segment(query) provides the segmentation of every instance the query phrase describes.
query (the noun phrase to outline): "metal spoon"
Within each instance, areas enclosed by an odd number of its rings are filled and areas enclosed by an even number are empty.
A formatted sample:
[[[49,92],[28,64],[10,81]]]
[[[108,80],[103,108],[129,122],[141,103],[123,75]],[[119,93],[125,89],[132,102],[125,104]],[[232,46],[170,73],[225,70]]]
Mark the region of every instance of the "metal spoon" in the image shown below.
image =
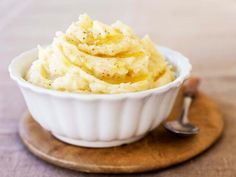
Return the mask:
[[[199,79],[195,78],[189,78],[184,84],[184,95],[183,106],[182,111],[179,118],[177,120],[173,121],[166,122],[164,125],[165,128],[171,132],[180,135],[193,135],[198,133],[199,132],[199,128],[196,126],[190,123],[188,119],[188,114],[190,106],[193,100],[196,96],[197,90],[199,83]]]

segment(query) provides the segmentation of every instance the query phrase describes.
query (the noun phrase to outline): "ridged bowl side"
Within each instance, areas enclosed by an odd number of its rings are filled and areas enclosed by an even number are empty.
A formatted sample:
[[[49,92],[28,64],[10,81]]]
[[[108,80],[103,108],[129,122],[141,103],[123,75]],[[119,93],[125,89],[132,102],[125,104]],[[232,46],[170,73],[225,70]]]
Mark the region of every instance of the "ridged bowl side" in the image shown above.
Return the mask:
[[[100,99],[94,100],[80,100],[73,98],[60,98],[53,96],[44,95],[43,93],[36,93],[23,87],[22,91],[29,110],[32,115],[40,125],[58,135],[88,141],[109,141],[126,139],[142,135],[155,128],[167,117],[170,112],[179,88],[173,88],[161,94],[153,94],[139,98],[127,98],[116,100],[104,100]]]

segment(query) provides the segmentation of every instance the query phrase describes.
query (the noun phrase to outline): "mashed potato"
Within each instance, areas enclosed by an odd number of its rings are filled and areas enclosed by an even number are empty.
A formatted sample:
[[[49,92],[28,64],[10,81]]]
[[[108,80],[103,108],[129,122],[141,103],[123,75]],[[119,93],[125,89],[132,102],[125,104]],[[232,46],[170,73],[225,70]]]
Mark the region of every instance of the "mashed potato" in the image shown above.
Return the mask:
[[[104,24],[98,21],[94,21],[88,16],[84,14],[80,16],[78,21],[71,24],[65,33],[61,32],[57,32],[52,44],[45,48],[39,47],[38,59],[33,62],[25,77],[31,83],[50,89],[73,92],[98,93],[120,93],[141,91],[161,86],[175,80],[175,75],[166,62],[164,58],[157,50],[148,36],[140,39],[135,35],[131,28],[119,21],[111,25]]]

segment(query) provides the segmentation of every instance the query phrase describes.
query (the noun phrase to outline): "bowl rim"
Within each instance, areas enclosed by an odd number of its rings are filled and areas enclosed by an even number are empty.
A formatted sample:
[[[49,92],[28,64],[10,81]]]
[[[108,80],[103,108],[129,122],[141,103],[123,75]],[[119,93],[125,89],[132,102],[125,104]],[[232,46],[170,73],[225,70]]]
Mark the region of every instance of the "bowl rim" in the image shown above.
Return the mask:
[[[165,51],[163,55],[165,56],[168,61],[168,57],[165,54],[165,52],[170,54],[174,59],[180,58],[182,62],[186,65],[185,70],[182,74],[181,74],[173,81],[169,83],[159,87],[141,91],[134,92],[120,93],[109,93],[105,94],[91,93],[86,93],[72,92],[49,89],[35,85],[27,81],[20,76],[15,70],[15,66],[17,61],[23,58],[28,54],[32,53],[37,52],[37,48],[34,48],[24,52],[21,54],[15,57],[11,62],[8,67],[8,70],[10,74],[10,77],[19,84],[19,86],[30,90],[37,93],[49,95],[57,97],[66,98],[72,98],[88,100],[101,99],[107,99],[111,100],[128,98],[129,97],[136,98],[140,98],[154,94],[159,94],[167,91],[171,89],[172,88],[176,88],[180,86],[190,75],[192,69],[192,65],[190,64],[189,59],[184,56],[180,53],[174,50],[167,48],[168,47],[157,46],[158,49],[161,50]]]

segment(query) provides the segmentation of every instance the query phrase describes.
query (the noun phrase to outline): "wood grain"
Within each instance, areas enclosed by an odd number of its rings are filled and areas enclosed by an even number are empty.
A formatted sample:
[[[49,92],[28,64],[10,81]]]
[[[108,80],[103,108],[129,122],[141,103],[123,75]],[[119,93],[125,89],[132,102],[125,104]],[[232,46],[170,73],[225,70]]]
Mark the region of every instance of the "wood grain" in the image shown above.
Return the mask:
[[[99,149],[87,148],[73,146],[62,142],[53,137],[49,132],[45,130],[36,122],[32,118],[29,114],[28,114],[22,118],[20,126],[20,135],[24,143],[32,153],[42,159],[58,166],[75,170],[92,173],[132,173],[143,172],[165,168],[182,162],[188,160],[202,152],[214,143],[220,136],[223,130],[223,121],[222,116],[214,102],[213,102],[206,96],[201,93],[196,98],[190,110],[190,119],[200,128],[200,132],[198,135],[189,137],[178,137],[168,132],[161,126],[139,141],[131,144],[125,145],[119,147]],[[180,94],[173,110],[169,118],[170,119],[176,118],[180,111],[181,101],[182,95]]]

